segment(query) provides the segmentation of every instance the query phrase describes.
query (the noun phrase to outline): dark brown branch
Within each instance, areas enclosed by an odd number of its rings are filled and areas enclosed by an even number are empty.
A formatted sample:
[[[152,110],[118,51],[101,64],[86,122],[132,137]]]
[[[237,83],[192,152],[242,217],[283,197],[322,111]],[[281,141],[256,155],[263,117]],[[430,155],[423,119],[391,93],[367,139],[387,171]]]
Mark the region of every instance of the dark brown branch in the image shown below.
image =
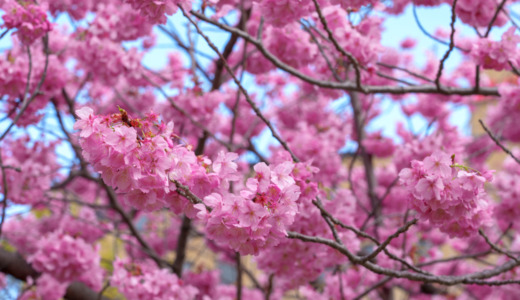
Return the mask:
[[[454,25],[456,20],[456,13],[455,11],[457,0],[453,0],[452,9],[451,23],[450,24],[451,30],[449,46],[448,50],[446,52],[440,61],[435,81],[435,83],[439,90],[441,89],[440,81],[444,67],[444,65],[449,56],[454,48],[455,44],[454,41],[455,29]]]
[[[179,278],[183,276],[182,275],[183,266],[186,254],[186,250],[188,238],[191,227],[191,220],[187,217],[183,215],[181,229],[177,241],[176,256],[174,262],[172,266],[173,271]]]
[[[3,191],[2,208],[0,224],[0,238],[2,234],[3,225],[5,221],[6,215],[7,205],[7,201],[9,192],[6,173],[5,171],[6,167],[4,166],[3,161],[2,154],[0,148],[0,162],[2,178]]]
[[[428,32],[426,30],[422,25],[420,22],[417,12],[416,6],[417,5],[413,4],[413,13],[415,21],[421,31],[428,37],[435,41],[445,45],[447,46],[450,44],[449,43],[439,39]],[[455,46],[458,50],[469,53],[471,49],[465,49]]]
[[[184,197],[194,204],[204,204],[207,210],[211,212],[211,208],[205,205],[203,201],[197,196],[191,192],[187,186],[185,186],[176,180],[172,180],[172,182],[176,185],[177,189],[177,193]]]
[[[237,280],[236,281],[236,299],[238,300],[242,300],[242,296],[243,284],[242,276],[243,270],[241,261],[241,257],[239,253],[237,252],[235,257],[236,263]]]
[[[232,32],[231,36],[226,45],[224,49],[216,62],[216,67],[214,76],[213,81],[212,90],[215,90],[219,88],[223,82],[222,77],[222,73],[227,60],[231,54],[239,36],[237,33]],[[251,9],[249,9],[243,12],[239,22],[236,27],[236,28],[240,30],[244,30],[246,24],[251,12]]]
[[[484,37],[488,37],[490,33],[494,23],[496,20],[500,12],[503,8],[507,0],[502,0],[502,1],[498,6],[489,24],[485,34]]]
[[[425,76],[414,72],[402,67],[391,65],[385,64],[387,63],[377,62],[376,64],[383,67],[387,68],[394,69],[404,72],[412,76],[425,81],[428,82],[432,83],[435,82],[431,79]]]
[[[35,270],[32,267],[20,254],[6,251],[6,250],[0,248],[0,271],[6,274],[8,274],[20,280],[26,281],[30,278],[37,279],[40,274]],[[78,300],[96,300],[98,299],[109,300],[104,297],[99,298],[97,292],[92,290],[83,283],[79,282],[73,282],[66,289],[65,299]]]

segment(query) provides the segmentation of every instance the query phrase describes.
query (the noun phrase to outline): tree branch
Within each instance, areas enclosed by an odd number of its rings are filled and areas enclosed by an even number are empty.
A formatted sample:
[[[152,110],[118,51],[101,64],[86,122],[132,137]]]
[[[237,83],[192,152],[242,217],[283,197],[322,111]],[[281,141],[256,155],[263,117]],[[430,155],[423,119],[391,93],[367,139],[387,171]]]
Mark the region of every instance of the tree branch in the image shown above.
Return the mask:
[[[20,254],[6,251],[6,250],[0,248],[0,271],[6,274],[8,274],[22,281],[27,281],[29,277],[35,279],[41,275],[35,270],[32,267]],[[78,300],[96,300],[98,299],[109,300],[105,297],[98,297],[98,293],[94,291],[81,282],[72,282],[66,289],[65,299]]]

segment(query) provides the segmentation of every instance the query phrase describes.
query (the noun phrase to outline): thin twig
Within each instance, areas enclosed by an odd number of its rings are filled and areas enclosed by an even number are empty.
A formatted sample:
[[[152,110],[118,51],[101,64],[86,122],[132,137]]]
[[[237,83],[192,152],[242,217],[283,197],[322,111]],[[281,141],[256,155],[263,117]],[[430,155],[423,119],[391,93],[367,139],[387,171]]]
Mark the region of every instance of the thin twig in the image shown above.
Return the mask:
[[[356,76],[356,85],[358,89],[364,92],[364,88],[361,83],[361,74],[359,62],[357,60],[353,55],[348,52],[338,43],[329,27],[327,22],[322,12],[319,4],[317,0],[312,0],[314,4],[317,13],[324,28],[328,35],[329,40],[332,42],[338,52],[339,52],[343,55],[349,59],[354,68]]]
[[[270,130],[272,135],[291,156],[294,162],[299,162],[299,160],[296,156],[288,146],[285,140],[282,139],[278,134],[271,123],[263,114],[257,106],[250,97],[248,93],[234,74],[222,53],[218,49],[211,41],[201,30],[198,26],[196,22],[190,17],[182,7],[179,7],[183,14],[195,27],[200,36],[202,36],[210,47],[215,51],[222,60],[224,67],[232,78],[235,83],[238,87],[255,113],[267,126]]]
[[[392,240],[396,238],[402,233],[406,232],[412,225],[416,224],[418,220],[417,219],[413,219],[405,224],[405,225],[401,227],[393,234],[388,237],[384,242],[379,245],[377,249],[368,255],[364,257],[361,258],[361,262],[360,263],[370,260],[377,256],[381,251],[386,248],[386,247]]]
[[[202,200],[197,196],[191,192],[187,186],[185,186],[176,180],[172,180],[172,182],[176,185],[177,189],[177,193],[181,195],[187,199],[194,204],[202,204],[206,207],[207,211],[212,211],[211,207],[206,206]]]
[[[2,210],[0,224],[0,238],[2,234],[3,225],[5,221],[6,215],[7,205],[7,201],[9,192],[6,173],[5,171],[6,167],[4,167],[2,155],[1,150],[2,150],[0,147],[0,162],[2,178],[3,192],[2,206]]]
[[[97,181],[101,183],[105,190],[109,199],[111,207],[118,213],[124,222],[128,227],[133,236],[135,237],[141,246],[145,251],[155,262],[158,266],[162,268],[169,265],[165,261],[161,259],[153,249],[149,245],[144,239],[134,225],[130,217],[119,204],[115,193],[112,188],[105,184],[102,180]]]
[[[496,144],[498,146],[507,154],[511,157],[519,164],[520,164],[520,159],[519,159],[508,149],[502,144],[499,140],[485,125],[481,119],[479,119],[479,122],[483,128],[490,137]]]
[[[498,6],[489,24],[485,34],[484,36],[486,39],[489,35],[492,29],[493,25],[497,18],[500,12],[503,8],[507,0],[502,0],[502,1]]]
[[[520,262],[517,257],[514,256],[506,251],[505,251],[501,249],[496,245],[490,241],[486,234],[484,233],[482,229],[479,229],[479,234],[484,238],[486,242],[491,248],[497,252],[507,256],[515,261],[515,262],[520,263]]]
[[[455,11],[457,0],[453,0],[452,9],[452,13],[450,26],[451,30],[449,46],[448,50],[446,52],[440,61],[437,73],[435,80],[435,83],[438,88],[441,89],[440,81],[444,66],[445,63],[455,46],[454,40],[455,30],[456,13]]]
[[[239,253],[237,252],[235,257],[236,263],[237,280],[236,283],[236,299],[238,300],[242,300],[242,292],[243,288],[242,275],[243,271],[242,268],[241,257]]]
[[[208,128],[198,121],[193,118],[188,112],[181,107],[169,96],[167,94],[161,86],[155,83],[146,75],[142,74],[143,78],[151,84],[168,100],[172,107],[178,111],[184,116],[189,119],[191,123],[213,138],[214,140],[223,145],[226,149],[231,150],[231,145],[217,137]]]
[[[236,33],[255,46],[263,55],[267,59],[280,69],[304,81],[317,86],[325,88],[362,92],[370,94],[377,94],[381,93],[392,94],[407,94],[414,93],[429,94],[458,95],[465,96],[474,95],[499,96],[497,87],[481,87],[477,93],[474,88],[442,86],[442,90],[439,90],[437,86],[433,85],[401,86],[384,86],[364,85],[362,90],[358,88],[356,84],[348,81],[343,82],[329,81],[319,79],[311,77],[284,63],[265,48],[262,42],[245,32],[218,22],[207,17],[195,11],[190,11],[190,13],[198,18],[216,26],[224,30],[232,33]]]

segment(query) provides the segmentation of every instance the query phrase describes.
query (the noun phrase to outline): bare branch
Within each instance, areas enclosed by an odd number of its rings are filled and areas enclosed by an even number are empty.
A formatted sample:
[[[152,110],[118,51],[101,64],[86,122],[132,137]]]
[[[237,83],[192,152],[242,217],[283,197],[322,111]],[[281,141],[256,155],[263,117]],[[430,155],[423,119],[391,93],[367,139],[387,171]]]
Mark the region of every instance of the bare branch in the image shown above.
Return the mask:
[[[299,162],[299,160],[288,146],[287,144],[278,134],[271,123],[263,114],[250,97],[248,93],[234,74],[222,53],[218,49],[211,41],[201,30],[198,26],[182,7],[180,8],[183,14],[195,27],[197,31],[205,40],[208,44],[218,55],[221,58],[225,68],[233,80],[245,97],[247,102],[248,102],[255,113],[267,126],[270,130],[272,135],[292,157],[293,161]]]
[[[413,219],[405,224],[404,226],[398,229],[395,233],[391,235],[382,243],[378,247],[378,248],[368,255],[364,257],[361,258],[361,262],[360,263],[370,260],[375,257],[382,251],[386,248],[386,247],[392,240],[396,238],[402,233],[406,232],[412,225],[416,224],[418,220],[417,219]]]
[[[490,241],[486,234],[484,233],[482,229],[479,229],[479,234],[484,238],[486,242],[491,248],[497,252],[507,256],[513,260],[518,263],[520,263],[520,262],[517,257],[514,256],[506,251],[505,251],[501,249],[496,245]]]
[[[508,149],[502,144],[499,140],[485,125],[481,119],[479,119],[479,122],[483,128],[490,137],[496,144],[498,146],[507,154],[511,157],[519,164],[520,164],[520,159],[519,159]]]
[[[507,0],[502,0],[500,4],[498,6],[489,24],[485,34],[484,37],[488,37],[492,29],[493,25],[497,18],[500,12],[503,8]]]
[[[195,11],[190,11],[190,13],[198,18],[216,26],[226,31],[236,33],[252,44],[263,54],[265,58],[272,62],[278,68],[304,81],[317,86],[325,88],[362,92],[368,94],[378,94],[382,93],[395,94],[422,93],[427,94],[459,95],[463,96],[476,95],[499,96],[497,87],[481,87],[477,93],[473,87],[467,88],[457,87],[441,86],[441,91],[437,86],[433,85],[401,86],[382,86],[364,85],[362,90],[357,87],[355,83],[349,82],[326,81],[314,78],[302,73],[298,70],[284,63],[265,48],[260,41],[245,32],[218,22],[207,17]]]
[[[20,280],[26,281],[30,278],[36,279],[40,275],[20,254],[6,251],[6,250],[0,248],[0,271],[6,274],[8,274]],[[85,300],[98,300],[96,299],[109,300],[105,297],[98,298],[98,293],[94,291],[81,282],[73,282],[68,285],[64,299]]]
[[[173,100],[164,90],[161,86],[153,82],[150,78],[143,74],[143,78],[151,84],[168,100],[172,107],[178,111],[184,116],[190,120],[194,125],[210,136],[216,141],[221,144],[225,147],[230,151],[231,149],[231,145],[222,140],[213,134],[208,128],[198,121],[193,118],[188,112],[178,105]]]
[[[134,225],[130,217],[119,204],[115,193],[112,188],[106,185],[103,181],[99,180],[106,192],[108,196],[111,206],[121,217],[124,222],[128,227],[133,236],[135,237],[144,250],[156,263],[159,267],[163,268],[167,266],[171,267],[167,262],[160,258],[154,250],[149,245],[144,239]]]
[[[4,167],[2,155],[1,151],[1,147],[0,150],[0,162],[2,179],[3,191],[2,208],[0,224],[0,238],[2,234],[3,225],[5,221],[6,215],[7,205],[7,201],[9,194],[6,172],[5,171],[6,167]]]
[[[446,52],[440,62],[437,73],[435,81],[436,86],[440,89],[441,89],[440,80],[444,67],[444,65],[449,56],[454,48],[455,44],[454,41],[455,27],[454,27],[456,19],[456,13],[455,11],[457,0],[453,0],[452,9],[451,23],[450,24],[451,30],[449,46],[448,50]]]

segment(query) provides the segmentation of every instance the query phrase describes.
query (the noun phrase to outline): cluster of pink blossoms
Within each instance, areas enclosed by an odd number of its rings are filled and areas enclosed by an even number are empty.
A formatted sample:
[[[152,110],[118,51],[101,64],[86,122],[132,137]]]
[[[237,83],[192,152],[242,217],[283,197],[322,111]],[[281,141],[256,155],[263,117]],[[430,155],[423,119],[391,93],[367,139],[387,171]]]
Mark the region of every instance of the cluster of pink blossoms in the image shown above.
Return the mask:
[[[512,85],[510,84],[501,84],[498,89],[502,99],[494,106],[488,110],[487,123],[492,131],[495,133],[499,133],[505,139],[514,142],[520,142],[520,128],[518,125],[518,121],[520,117],[520,89],[517,84]]]
[[[137,39],[143,36],[149,35],[152,29],[152,24],[149,23],[145,17],[141,15],[128,4],[124,3],[120,4],[112,3],[100,3],[96,6],[98,11],[93,22],[89,24],[88,33],[96,36],[101,39],[107,38],[113,41],[118,42]]]
[[[61,299],[64,297],[68,284],[67,282],[60,282],[50,275],[48,274],[43,274],[37,278],[36,283],[32,278],[28,278],[27,282],[28,286],[35,285],[31,289],[25,290],[18,300],[29,300],[42,299],[46,300]]]
[[[198,293],[197,288],[185,284],[174,274],[165,269],[159,269],[152,263],[140,263],[117,259],[113,264],[114,270],[110,280],[111,285],[117,287],[119,291],[129,300],[151,299],[166,300],[172,299],[185,300],[191,300],[195,298]]]
[[[29,256],[28,260],[37,271],[47,273],[60,282],[64,282],[81,281],[96,290],[100,289],[103,276],[103,271],[99,266],[100,257],[97,252],[97,248],[86,242],[81,238],[75,238],[69,235],[64,234],[58,230],[47,235],[38,241],[36,245],[37,250],[33,255]]]
[[[107,85],[114,86],[120,79],[121,75],[125,75],[125,79],[131,84],[140,85],[141,73],[142,66],[140,64],[142,57],[142,53],[138,52],[136,48],[132,48],[126,51],[117,43],[110,40],[91,35],[87,35],[84,41],[80,34],[79,39],[74,43],[72,48],[76,55],[78,62],[77,68],[82,68],[85,72],[93,74],[93,78],[98,80]]]
[[[498,224],[502,230],[506,230],[510,225],[517,230],[520,228],[520,222],[518,222],[518,217],[520,214],[520,186],[518,183],[520,179],[520,165],[510,158],[507,158],[504,164],[504,169],[496,176],[496,180],[494,186],[496,187],[498,195],[500,196],[501,202],[496,205],[494,211]],[[518,157],[518,151],[514,151],[516,156]]]
[[[348,21],[348,17],[346,11],[330,6],[323,9],[323,14],[328,24],[330,29],[333,33],[341,47],[354,56],[360,64],[368,65],[377,61],[379,53],[382,52],[383,48],[380,44],[382,28],[382,19],[375,17],[368,17],[362,20],[357,26],[353,27]]]
[[[77,111],[79,118],[73,129],[79,129],[80,144],[85,158],[102,177],[105,183],[115,188],[116,192],[121,194],[127,204],[140,210],[151,211],[166,207],[172,209],[176,213],[184,212],[191,217],[197,213],[190,202],[176,193],[178,183],[183,184],[201,199],[214,192],[227,189],[230,181],[238,181],[237,164],[233,161],[239,158],[237,154],[220,152],[213,162],[205,157],[195,155],[190,145],[177,144],[176,140],[180,140],[173,132],[173,122],[165,123],[158,122],[158,116],[152,113],[147,114],[144,119],[133,119],[121,108],[121,113],[104,116],[94,115],[92,109],[85,107]]]
[[[280,240],[285,239],[287,226],[293,223],[297,210],[296,202],[300,194],[300,189],[291,175],[294,166],[293,162],[285,162],[280,164],[267,166],[264,162],[254,165],[255,177],[247,179],[246,188],[240,191],[240,195],[214,193],[204,198],[204,203],[213,209],[209,213],[202,204],[195,205],[200,211],[197,216],[206,221],[206,229],[207,237],[214,241],[219,245],[227,246],[239,252],[243,255],[252,254],[258,254],[261,249],[279,244]]]
[[[35,142],[32,147],[26,147],[30,140],[28,136],[13,141],[9,141],[2,147],[7,151],[3,151],[2,155],[3,162],[5,166],[11,166],[4,171],[9,188],[8,199],[17,204],[35,204],[44,199],[44,192],[50,188],[52,179],[56,175],[59,168],[56,162],[54,151],[55,144],[46,145],[42,142]],[[2,174],[0,174],[0,180],[2,180]]]
[[[410,168],[404,168],[399,174],[400,182],[408,190],[410,205],[424,218],[430,221],[432,225],[437,226],[451,237],[465,237],[475,234],[479,227],[486,224],[490,218],[487,197],[484,187],[484,183],[493,180],[490,172],[483,173],[472,171],[468,168],[457,164],[445,153],[438,151],[421,161],[413,160]]]
[[[471,55],[476,63],[484,67],[482,68],[498,70],[510,69],[510,62],[516,66],[518,66],[517,44],[520,42],[520,36],[516,35],[515,34],[516,27],[510,27],[502,36],[501,41],[493,41],[488,38],[483,38],[473,45],[471,52]]]
[[[127,204],[142,210],[153,210],[167,206],[174,197],[168,194],[177,188],[169,179],[180,179],[187,176],[191,169],[190,165],[197,165],[197,157],[185,147],[173,145],[173,123],[163,124],[156,124],[157,116],[149,113],[145,119],[130,119],[126,112],[105,116],[95,116],[91,108],[85,107],[76,112],[80,119],[74,124],[74,129],[79,129],[80,144],[83,150],[83,155],[101,175],[105,183],[115,188],[117,192],[123,194]],[[178,207],[183,207],[186,203],[172,205]]]
[[[479,27],[487,27],[491,22],[496,12],[497,7],[497,3],[493,0],[461,0],[457,2],[456,8],[456,12],[457,16],[461,19],[461,21],[472,26]],[[494,21],[493,25],[498,26],[502,26],[507,23],[508,19],[505,13],[499,13]]]
[[[18,36],[23,43],[29,45],[33,43],[37,39],[41,37],[46,33],[52,30],[52,24],[47,20],[46,9],[33,4],[21,4],[13,0],[7,0],[1,8],[7,13],[2,16],[4,22],[3,27],[9,29],[16,28]]]
[[[191,0],[130,0],[126,0],[127,3],[131,4],[133,8],[137,10],[148,19],[150,23],[155,24],[159,23],[163,24],[166,23],[166,18],[165,14],[170,15],[176,12],[178,5],[187,6],[191,5]]]
[[[265,0],[261,1],[255,0],[258,4],[258,8],[262,16],[264,16],[267,23],[275,26],[282,27],[311,13],[314,9],[314,5],[311,0]]]

